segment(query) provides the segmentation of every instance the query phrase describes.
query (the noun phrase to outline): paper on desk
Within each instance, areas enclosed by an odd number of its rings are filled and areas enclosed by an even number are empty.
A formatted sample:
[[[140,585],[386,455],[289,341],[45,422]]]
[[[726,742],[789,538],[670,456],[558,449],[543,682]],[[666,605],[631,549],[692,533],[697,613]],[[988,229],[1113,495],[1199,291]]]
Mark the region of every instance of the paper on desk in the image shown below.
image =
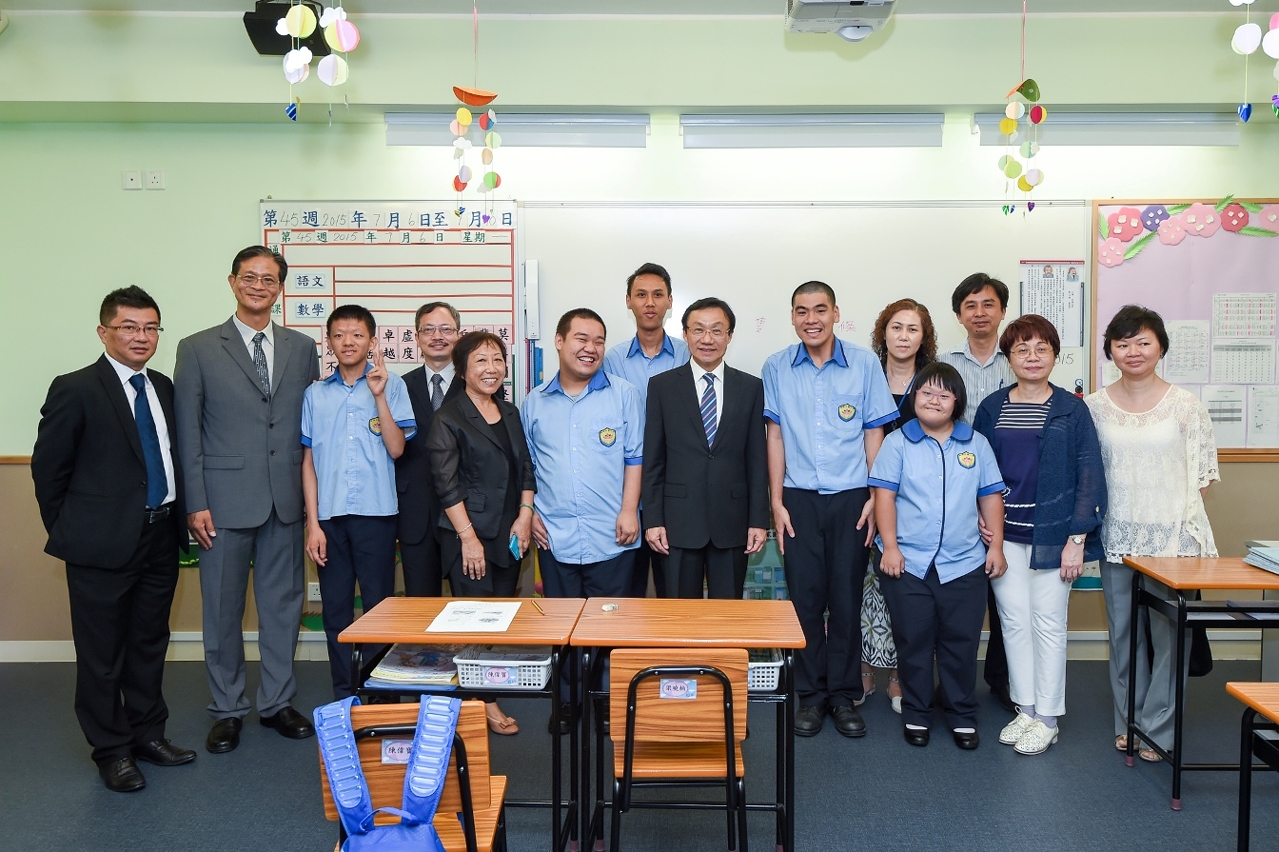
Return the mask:
[[[522,602],[478,601],[459,601],[450,601],[426,629],[426,632],[502,632],[507,631]]]

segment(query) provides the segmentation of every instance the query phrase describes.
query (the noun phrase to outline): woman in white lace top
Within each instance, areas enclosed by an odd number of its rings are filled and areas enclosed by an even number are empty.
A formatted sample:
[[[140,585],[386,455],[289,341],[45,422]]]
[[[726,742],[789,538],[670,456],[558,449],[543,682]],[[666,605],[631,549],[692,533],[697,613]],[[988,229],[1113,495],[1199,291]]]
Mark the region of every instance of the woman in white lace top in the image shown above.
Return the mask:
[[[1101,529],[1105,556],[1101,569],[1109,632],[1110,667],[1117,749],[1126,750],[1127,685],[1132,682],[1136,691],[1137,723],[1164,749],[1171,748],[1173,736],[1174,658],[1175,625],[1159,613],[1149,616],[1153,663],[1146,647],[1146,625],[1131,625],[1132,570],[1121,563],[1124,556],[1218,556],[1201,494],[1219,477],[1216,447],[1209,413],[1198,397],[1157,377],[1155,368],[1168,349],[1168,337],[1161,316],[1147,309],[1131,305],[1123,307],[1107,326],[1104,342],[1105,355],[1120,369],[1120,380],[1086,397],[1099,435],[1110,503]],[[1130,631],[1138,630],[1137,672],[1128,673]],[[1160,758],[1149,748],[1139,750],[1140,758],[1153,762]]]

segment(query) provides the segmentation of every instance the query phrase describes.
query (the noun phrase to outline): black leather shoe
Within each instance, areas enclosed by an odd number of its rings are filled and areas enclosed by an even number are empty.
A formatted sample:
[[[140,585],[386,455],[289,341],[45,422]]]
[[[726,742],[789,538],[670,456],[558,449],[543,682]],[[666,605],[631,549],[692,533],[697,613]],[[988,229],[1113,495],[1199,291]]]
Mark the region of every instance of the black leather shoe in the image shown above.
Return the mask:
[[[566,737],[570,732],[571,722],[571,705],[567,703],[561,703],[559,710],[559,734]],[[548,718],[548,733],[555,734],[554,721],[554,717]]]
[[[795,718],[794,731],[796,735],[808,737],[814,736],[820,732],[823,726],[826,710],[825,706],[806,706],[800,708]]]
[[[904,738],[910,745],[922,747],[927,746],[930,740],[930,733],[928,729],[915,729],[904,727],[903,730]]]
[[[144,744],[134,746],[133,754],[136,759],[151,763],[160,766],[175,766],[185,764],[195,760],[196,756],[195,751],[174,746],[169,740],[161,738]]]
[[[858,738],[866,735],[866,725],[859,712],[852,706],[844,705],[832,707],[830,713],[834,720],[835,729],[842,735],[851,738]]]
[[[1009,684],[1003,683],[991,687],[991,693],[1003,709],[1010,713],[1017,714],[1018,708],[1011,698]]]
[[[242,723],[241,718],[229,717],[215,722],[206,738],[206,749],[211,753],[218,754],[230,752],[239,746]]]
[[[143,789],[146,783],[144,778],[133,758],[125,758],[100,765],[99,771],[105,785],[110,790],[114,792],[133,792]]]
[[[314,727],[308,719],[290,706],[286,706],[269,717],[261,717],[259,721],[262,726],[272,728],[283,736],[293,739],[304,739],[314,736],[315,732]]]
[[[975,731],[964,733],[956,731],[952,732],[955,743],[959,748],[966,750],[972,750],[978,748],[980,741],[979,734]]]

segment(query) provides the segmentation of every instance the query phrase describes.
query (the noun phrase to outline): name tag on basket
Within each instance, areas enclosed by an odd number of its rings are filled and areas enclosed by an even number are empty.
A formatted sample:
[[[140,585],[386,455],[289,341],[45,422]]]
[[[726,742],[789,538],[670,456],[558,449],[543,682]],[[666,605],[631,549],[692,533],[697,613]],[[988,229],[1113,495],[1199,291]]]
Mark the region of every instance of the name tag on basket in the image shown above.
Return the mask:
[[[497,666],[486,666],[483,671],[483,681],[485,685],[494,686],[504,686],[513,684],[518,681],[516,669],[511,667]]]
[[[382,739],[382,752],[381,763],[386,764],[408,764],[411,755],[412,740]]]
[[[659,687],[659,699],[673,699],[688,700],[697,698],[697,681],[693,679],[661,679]]]

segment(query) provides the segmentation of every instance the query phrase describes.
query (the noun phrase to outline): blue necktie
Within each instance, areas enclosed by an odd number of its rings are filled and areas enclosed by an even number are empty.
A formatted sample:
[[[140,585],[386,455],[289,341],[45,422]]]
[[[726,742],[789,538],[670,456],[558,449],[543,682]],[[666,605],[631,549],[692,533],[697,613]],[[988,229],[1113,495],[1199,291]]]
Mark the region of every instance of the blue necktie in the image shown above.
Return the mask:
[[[707,386],[701,398],[700,409],[709,448],[713,446],[717,429],[717,415],[716,411],[717,403],[713,374],[708,373],[704,375]]]
[[[136,392],[134,407],[135,418],[143,451],[143,455],[147,473],[147,508],[156,509],[161,506],[168,492],[168,487],[157,429],[146,392],[146,380],[142,374],[136,374],[128,380]]]

